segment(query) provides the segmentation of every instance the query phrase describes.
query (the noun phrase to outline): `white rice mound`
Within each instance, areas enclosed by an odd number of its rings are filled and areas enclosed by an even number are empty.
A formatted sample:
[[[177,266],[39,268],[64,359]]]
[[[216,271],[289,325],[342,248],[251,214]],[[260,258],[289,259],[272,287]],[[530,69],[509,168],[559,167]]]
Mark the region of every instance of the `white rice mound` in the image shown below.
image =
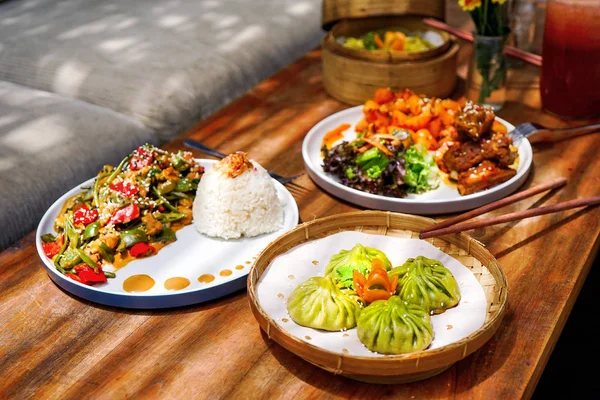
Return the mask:
[[[250,160],[255,168],[247,170],[235,178],[231,178],[216,168],[217,163],[211,168],[207,168],[199,183],[193,207],[193,222],[199,232],[211,237],[218,237],[226,239],[235,239],[243,236],[251,237],[276,231],[282,227],[284,218],[282,201],[279,197],[273,181],[265,169],[255,161]]]

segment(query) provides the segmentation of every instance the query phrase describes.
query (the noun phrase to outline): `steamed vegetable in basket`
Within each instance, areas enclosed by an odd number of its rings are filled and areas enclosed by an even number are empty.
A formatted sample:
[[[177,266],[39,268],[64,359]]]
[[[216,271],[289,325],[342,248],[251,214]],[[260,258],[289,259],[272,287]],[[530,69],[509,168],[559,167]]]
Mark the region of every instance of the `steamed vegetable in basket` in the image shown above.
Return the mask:
[[[410,53],[426,51],[437,47],[429,41],[421,36],[421,32],[405,32],[393,30],[378,30],[376,31],[370,31],[359,37],[350,37],[344,38],[343,43],[345,47],[358,49],[371,50],[375,50],[398,51]]]
[[[352,328],[356,326],[356,320],[360,314],[361,306],[356,295],[352,292],[339,288],[330,276],[318,277],[311,278],[297,286],[288,299],[287,308],[291,318],[300,325],[328,331],[338,331]]]
[[[170,242],[177,241],[175,231],[192,222],[192,206],[198,184],[205,169],[195,162],[190,152],[169,153],[146,143],[123,159],[117,167],[106,165],[98,174],[92,186],[66,201],[53,225],[58,235],[48,234],[42,236],[42,246],[46,256],[52,260],[58,271],[79,282],[86,284],[105,282],[107,277],[112,278],[115,274],[106,270],[119,268],[134,259],[153,255]]]
[[[294,322],[302,326],[325,331],[343,331],[356,327],[359,341],[371,351],[383,354],[400,354],[424,350],[429,347],[435,337],[430,317],[457,305],[461,298],[459,287],[452,273],[438,261],[421,256],[407,259],[404,264],[390,270],[391,263],[385,253],[378,249],[357,244],[350,250],[342,250],[332,256],[324,271],[325,277],[313,276],[294,289],[287,302],[287,311]]]
[[[397,276],[399,280],[399,297],[403,300],[410,303],[420,305],[434,314],[440,313],[457,305],[460,300],[460,293],[458,285],[452,273],[437,260],[427,258],[422,256],[414,258],[410,258],[401,266],[394,268],[389,274],[392,276]]]
[[[386,300],[378,300],[363,309],[357,323],[357,331],[359,339],[369,350],[384,354],[397,354],[408,353],[425,349],[431,344],[434,334],[430,320],[430,316],[426,309],[420,306],[404,302],[397,296],[393,296]]]

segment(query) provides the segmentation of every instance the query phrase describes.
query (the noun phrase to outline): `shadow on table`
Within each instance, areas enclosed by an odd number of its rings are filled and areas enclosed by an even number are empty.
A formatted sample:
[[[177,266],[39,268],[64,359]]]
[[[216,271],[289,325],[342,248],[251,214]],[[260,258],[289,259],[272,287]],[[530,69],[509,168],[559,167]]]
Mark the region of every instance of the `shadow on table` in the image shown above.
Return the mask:
[[[297,356],[269,338],[265,332],[261,330],[262,338],[277,362],[297,378],[310,385],[339,397],[346,398],[372,398],[406,396],[413,393],[414,398],[423,397],[426,392],[436,397],[442,394],[450,396],[454,393],[461,393],[469,390],[490,377],[501,367],[511,354],[516,337],[510,337],[506,335],[507,326],[513,318],[509,303],[509,308],[501,325],[493,337],[478,350],[440,374],[424,380],[405,384],[372,384],[355,381],[345,377],[331,373],[311,364]],[[496,345],[496,340],[511,341],[509,352],[495,354],[490,362],[486,362],[485,366],[474,366],[479,357],[488,357],[488,353],[493,352]],[[440,388],[439,392],[431,393],[431,389],[424,388],[423,384],[427,382],[428,388]]]
[[[590,393],[600,391],[600,381],[597,377],[597,369],[587,367],[589,357],[600,353],[600,343],[597,339],[600,335],[600,326],[594,323],[590,319],[597,311],[597,295],[600,290],[600,256],[597,255],[571,313],[561,334],[532,397],[533,400],[583,398],[591,398]]]
[[[193,313],[226,306],[241,299],[246,299],[246,288],[241,289],[225,296],[208,301],[192,305],[179,307],[175,307],[160,309],[139,309],[108,306],[85,300],[65,290],[52,281],[54,285],[66,295],[79,302],[84,303],[92,307],[105,311],[109,311],[116,314],[140,315],[153,316],[162,316]]]

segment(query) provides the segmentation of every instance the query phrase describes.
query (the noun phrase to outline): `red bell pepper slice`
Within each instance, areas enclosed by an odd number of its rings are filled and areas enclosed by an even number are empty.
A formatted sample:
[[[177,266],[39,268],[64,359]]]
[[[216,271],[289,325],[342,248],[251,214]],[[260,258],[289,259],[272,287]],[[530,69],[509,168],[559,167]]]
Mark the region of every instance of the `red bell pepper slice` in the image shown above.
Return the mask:
[[[134,171],[142,169],[143,167],[151,165],[154,158],[153,152],[148,150],[142,146],[135,150],[133,155],[130,161],[129,169]]]
[[[42,247],[45,254],[49,259],[51,259],[56,255],[57,255],[62,247],[63,243],[63,234],[59,235],[55,242],[46,243],[42,243]]]
[[[140,210],[138,204],[132,204],[127,206],[126,206],[117,210],[113,212],[108,222],[108,225],[114,225],[120,223],[127,223],[139,217],[140,215]]]
[[[71,273],[67,274],[66,275],[66,276],[78,282],[82,282],[80,278],[75,274]]]
[[[390,282],[386,269],[382,268],[383,264],[381,260],[375,259],[372,264],[372,269],[367,279],[363,274],[356,270],[353,273],[353,281],[357,293],[367,304],[377,300],[386,300],[395,294],[399,276],[395,275]]]
[[[73,221],[75,225],[82,225],[86,226],[93,222],[97,220],[99,215],[98,211],[94,209],[90,209],[87,205],[81,205],[73,211]]]
[[[129,251],[130,255],[137,258],[142,257],[150,256],[156,253],[156,249],[152,246],[146,243],[142,242],[135,244]]]
[[[86,264],[80,264],[76,266],[75,265],[74,270],[77,274],[77,278],[81,283],[88,284],[102,282],[107,282],[107,279],[100,267],[97,272]]]
[[[130,198],[132,197],[139,192],[139,189],[134,185],[129,182],[119,181],[121,182],[117,182],[110,185],[110,189],[120,193],[125,196]]]

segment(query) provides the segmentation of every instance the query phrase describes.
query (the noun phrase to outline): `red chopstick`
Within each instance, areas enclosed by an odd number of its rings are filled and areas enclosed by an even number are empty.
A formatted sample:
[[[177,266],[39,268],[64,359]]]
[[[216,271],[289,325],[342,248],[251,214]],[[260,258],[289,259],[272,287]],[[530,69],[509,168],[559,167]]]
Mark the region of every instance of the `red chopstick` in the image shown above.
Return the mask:
[[[546,214],[553,213],[569,209],[600,204],[600,195],[586,198],[577,199],[559,203],[553,205],[531,209],[519,212],[511,213],[501,216],[493,217],[488,219],[484,219],[470,223],[459,224],[423,233],[418,236],[422,239],[430,238],[453,233],[460,232],[517,220],[519,220]]]
[[[424,19],[424,23],[435,28],[448,32],[466,41],[473,42],[473,35],[469,32],[455,28],[440,21],[429,18]],[[541,67],[542,63],[542,56],[521,50],[512,46],[505,46],[505,52],[506,54],[522,60],[531,64]]]
[[[449,218],[439,223],[430,226],[422,230],[421,233],[427,232],[444,228],[475,217],[502,207],[532,196],[541,192],[563,186],[567,183],[567,178],[561,177],[542,184],[538,185],[504,198],[457,216]]]

